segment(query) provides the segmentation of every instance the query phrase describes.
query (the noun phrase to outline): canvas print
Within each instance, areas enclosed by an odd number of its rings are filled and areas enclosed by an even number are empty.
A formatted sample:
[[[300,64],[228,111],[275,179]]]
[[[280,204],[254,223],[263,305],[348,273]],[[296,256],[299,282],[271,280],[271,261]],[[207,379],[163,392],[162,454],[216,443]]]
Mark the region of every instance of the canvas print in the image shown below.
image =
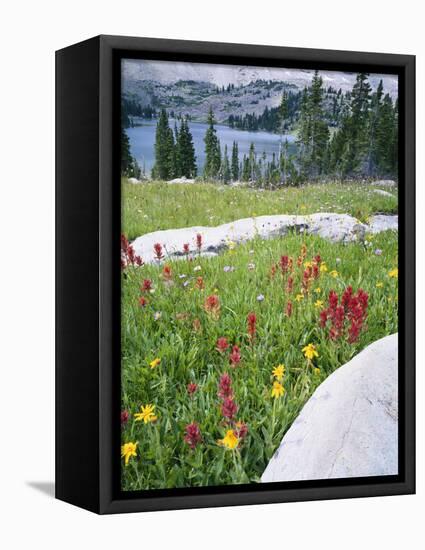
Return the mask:
[[[398,302],[398,83],[397,75],[293,68],[263,67],[133,59],[121,61],[121,419],[121,490],[132,491],[397,475],[398,471],[398,396],[397,392]]]

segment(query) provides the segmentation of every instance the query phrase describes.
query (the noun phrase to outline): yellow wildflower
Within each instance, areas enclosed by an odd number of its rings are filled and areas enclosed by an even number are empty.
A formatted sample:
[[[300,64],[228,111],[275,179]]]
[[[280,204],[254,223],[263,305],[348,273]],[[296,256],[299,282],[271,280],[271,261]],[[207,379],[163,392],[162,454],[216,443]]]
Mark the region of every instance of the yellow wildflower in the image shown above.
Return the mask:
[[[316,375],[320,375],[320,368],[317,368],[317,367],[313,369],[313,373]]]
[[[312,263],[311,261],[306,261],[304,264],[304,266],[306,269],[311,268],[313,264]]]
[[[123,444],[121,447],[121,457],[125,459],[125,465],[127,466],[129,462],[130,458],[137,455],[136,449],[137,449],[138,442],[132,443],[134,442],[130,442]]]
[[[376,283],[376,288],[382,288],[383,286],[383,282],[380,282],[380,281]]]
[[[285,391],[285,389],[282,384],[278,381],[276,381],[273,383],[273,387],[271,392],[271,396],[275,398],[275,399],[280,397],[284,395]]]
[[[320,294],[322,292],[320,287],[316,287],[318,288],[314,289],[314,291],[316,294]]]
[[[273,369],[272,373],[275,378],[279,381],[281,381],[283,378],[285,371],[285,367],[283,364],[279,364],[278,366]]]
[[[327,272],[328,270],[328,268],[325,262],[322,262],[320,266],[320,272]]]
[[[393,268],[395,269],[390,270],[388,274],[390,278],[398,278],[398,268]]]
[[[307,359],[311,360],[315,358],[320,356],[316,350],[316,346],[310,343],[302,349],[302,351]]]
[[[336,270],[332,270],[329,274],[330,275],[334,278],[338,277],[338,272]]]
[[[227,430],[225,437],[222,439],[217,441],[218,444],[232,450],[236,448],[239,442],[238,438],[235,434],[234,430],[230,429],[231,430]]]
[[[314,305],[316,308],[320,308],[323,307],[324,303],[322,300],[317,300],[314,304]]]
[[[299,302],[303,300],[304,299],[304,295],[302,294],[297,294],[295,298],[296,301]]]
[[[156,358],[149,363],[151,369],[153,369],[158,366],[161,362],[161,360],[160,358]]]
[[[150,422],[153,422],[157,420],[157,416],[154,413],[155,405],[149,404],[145,405],[147,406],[141,406],[141,410],[139,413],[135,413],[134,416],[136,421],[142,421],[146,424]]]

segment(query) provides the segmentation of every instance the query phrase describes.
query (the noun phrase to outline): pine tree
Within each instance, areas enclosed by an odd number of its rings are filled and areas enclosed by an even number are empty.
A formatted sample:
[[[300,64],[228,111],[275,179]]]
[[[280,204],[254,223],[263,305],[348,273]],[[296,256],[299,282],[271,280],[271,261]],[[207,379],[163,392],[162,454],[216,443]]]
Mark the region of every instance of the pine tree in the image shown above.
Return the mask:
[[[329,136],[329,130],[325,119],[323,89],[323,81],[316,69],[314,74],[310,88],[304,91],[302,99],[300,121],[300,128],[298,141],[300,153],[299,164],[304,177],[307,178],[311,177],[315,178],[321,174],[324,168],[324,164],[326,159]]]
[[[256,156],[255,147],[253,142],[251,142],[249,152],[249,173],[250,171],[249,180],[254,183],[257,179],[257,167]]]
[[[396,171],[396,167],[395,142],[396,135],[395,128],[397,126],[396,113],[393,107],[392,100],[388,93],[386,94],[383,100],[380,112],[380,115],[377,127],[377,138],[376,142],[379,172],[383,175],[394,174]]]
[[[371,97],[369,118],[368,125],[368,137],[367,160],[367,176],[376,175],[376,171],[379,163],[379,153],[377,145],[377,136],[382,107],[383,87],[383,82],[381,79],[375,93],[373,93]]]
[[[350,105],[351,111],[351,115],[349,121],[349,138],[348,142],[346,163],[347,167],[346,169],[349,174],[356,175],[363,172],[363,165],[366,161],[368,138],[368,128],[371,86],[368,81],[368,73],[358,73],[351,95],[351,101]]]
[[[282,94],[281,102],[279,108],[280,130],[280,140],[279,149],[280,165],[282,182],[285,183],[286,181],[286,164],[288,148],[287,147],[287,139],[286,142],[286,148],[283,141],[283,137],[285,132],[285,124],[287,120],[288,116],[288,95],[286,91]]]
[[[242,181],[246,182],[250,181],[250,165],[249,158],[244,154],[243,160],[242,163],[241,177]]]
[[[192,136],[190,132],[187,118],[180,121],[180,128],[176,133],[176,176],[181,177],[192,178],[196,176],[197,170],[195,152]]]
[[[167,180],[174,177],[176,165],[176,153],[173,132],[169,126],[168,120],[168,116],[164,108],[160,113],[156,129],[155,148],[155,163],[152,171],[155,178]]]
[[[121,126],[121,175],[127,177],[134,177],[139,179],[141,175],[141,171],[137,161],[131,154],[130,144],[128,136],[124,128]]]
[[[229,160],[228,155],[227,143],[224,149],[224,153],[222,161],[221,174],[222,179],[225,184],[229,183],[231,178],[231,173]]]
[[[232,177],[233,181],[237,181],[239,178],[239,161],[238,144],[235,140],[233,143],[232,149],[231,168]]]
[[[210,108],[207,121],[208,127],[204,138],[206,159],[205,158],[204,175],[205,179],[215,179],[219,175],[221,164],[221,156],[220,145],[214,125],[215,123],[214,115],[211,106]]]

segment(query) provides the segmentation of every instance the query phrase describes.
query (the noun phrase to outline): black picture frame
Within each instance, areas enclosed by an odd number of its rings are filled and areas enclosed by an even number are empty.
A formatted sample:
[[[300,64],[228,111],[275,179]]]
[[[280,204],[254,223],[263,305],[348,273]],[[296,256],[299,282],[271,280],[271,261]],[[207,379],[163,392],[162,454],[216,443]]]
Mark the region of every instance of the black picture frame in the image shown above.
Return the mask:
[[[415,492],[415,56],[339,51],[112,36],[99,36],[56,52],[56,498],[101,514],[202,507],[409,494]],[[119,490],[120,440],[119,412],[120,364],[119,319],[120,315],[120,237],[119,133],[119,61],[126,57],[265,66],[303,67],[322,69],[398,74],[399,81],[399,267],[399,472],[397,476],[180,489],[123,493]]]

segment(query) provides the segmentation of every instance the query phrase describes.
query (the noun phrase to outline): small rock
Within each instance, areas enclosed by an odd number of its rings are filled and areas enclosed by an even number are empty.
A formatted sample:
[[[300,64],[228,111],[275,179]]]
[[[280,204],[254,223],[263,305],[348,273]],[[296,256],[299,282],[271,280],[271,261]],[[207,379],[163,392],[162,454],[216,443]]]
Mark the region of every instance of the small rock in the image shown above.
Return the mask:
[[[262,482],[288,481],[390,475],[398,474],[398,334],[392,334],[372,343],[350,361],[331,374],[316,390],[286,434],[262,475]]]
[[[190,179],[185,177],[180,177],[182,178],[177,178],[167,181],[168,184],[190,184],[195,182],[195,180],[194,179]]]
[[[378,181],[374,181],[369,185],[384,187],[396,187],[397,185],[397,183],[393,180],[376,180]]]
[[[392,198],[396,198],[393,194],[388,192],[384,190],[378,189],[374,189],[373,192],[382,196],[384,196]]]
[[[142,181],[136,178],[132,177],[128,178],[128,183],[133,184],[135,185],[143,183],[142,182]]]

